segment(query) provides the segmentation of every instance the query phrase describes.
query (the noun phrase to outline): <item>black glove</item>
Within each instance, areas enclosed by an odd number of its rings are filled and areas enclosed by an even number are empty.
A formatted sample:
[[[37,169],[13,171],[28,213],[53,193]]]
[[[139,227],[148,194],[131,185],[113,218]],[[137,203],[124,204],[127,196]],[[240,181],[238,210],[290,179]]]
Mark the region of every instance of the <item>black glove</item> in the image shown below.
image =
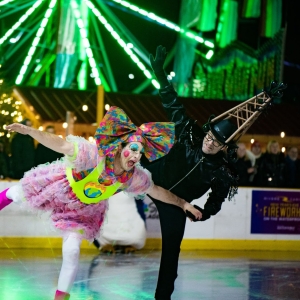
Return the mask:
[[[162,89],[170,84],[165,73],[164,68],[164,63],[167,55],[166,48],[160,45],[161,46],[158,46],[156,50],[156,53],[155,60],[152,54],[149,55],[150,63],[152,68],[159,83]]]
[[[164,72],[164,63],[167,55],[166,48],[161,45],[159,46],[158,46],[156,50],[156,53],[155,60],[152,54],[151,53],[149,57],[151,66],[154,72],[155,73],[159,73]]]
[[[196,218],[191,212],[187,210],[186,212],[187,218],[188,216],[191,220],[192,219],[193,222],[200,221],[204,221],[210,218],[210,215],[206,215],[204,211],[205,210],[201,208],[196,205],[193,205],[195,208],[199,210],[202,214],[202,218],[200,220],[196,219]]]

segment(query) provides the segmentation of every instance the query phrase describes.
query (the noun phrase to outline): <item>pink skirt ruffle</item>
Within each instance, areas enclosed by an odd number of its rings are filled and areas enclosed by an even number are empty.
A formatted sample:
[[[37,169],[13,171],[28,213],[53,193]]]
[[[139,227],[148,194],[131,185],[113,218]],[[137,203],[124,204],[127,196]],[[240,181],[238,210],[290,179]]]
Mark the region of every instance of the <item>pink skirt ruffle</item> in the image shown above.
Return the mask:
[[[60,161],[57,161],[50,164],[39,165],[39,166],[25,173],[24,177],[20,181],[22,186],[23,192],[29,206],[35,210],[51,211],[51,218],[55,227],[63,231],[73,231],[80,232],[86,240],[93,240],[98,235],[101,225],[104,219],[105,213],[107,206],[107,201],[102,201],[96,204],[85,204],[80,201],[73,192],[70,187],[66,175],[66,167],[64,162]]]

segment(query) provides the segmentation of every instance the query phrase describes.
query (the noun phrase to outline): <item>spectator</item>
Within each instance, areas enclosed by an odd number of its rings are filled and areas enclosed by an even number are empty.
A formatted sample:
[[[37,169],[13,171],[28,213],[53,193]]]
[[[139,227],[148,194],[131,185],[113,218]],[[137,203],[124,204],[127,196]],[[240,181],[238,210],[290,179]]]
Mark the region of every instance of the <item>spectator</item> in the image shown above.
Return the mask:
[[[285,175],[286,181],[286,186],[290,188],[300,188],[300,160],[298,157],[298,148],[295,146],[293,146],[288,149],[287,154],[285,159],[286,161],[286,177]]]
[[[260,158],[262,154],[261,147],[260,143],[258,141],[254,141],[252,145],[251,146],[251,151],[254,155],[256,159],[256,161]]]
[[[48,162],[52,162],[63,157],[63,154],[57,152],[49,148],[44,146],[43,144],[39,143],[37,146],[35,156],[35,164],[37,165],[44,164]],[[45,132],[52,133],[50,134],[55,134],[55,127],[50,125],[45,128]]]
[[[286,166],[284,154],[280,150],[279,144],[276,140],[272,140],[268,143],[266,152],[262,155],[260,164],[258,170],[257,176],[259,185],[265,187],[285,187],[285,182],[284,178],[285,172],[285,164]]]
[[[253,179],[254,178],[250,176],[255,172],[255,167],[252,166],[252,163],[249,155],[246,150],[246,147],[244,143],[238,143],[236,167],[238,175],[239,175],[239,181],[238,179],[239,186],[250,186],[251,184],[251,179]]]
[[[251,146],[251,153],[254,155],[255,159],[255,171],[252,176],[253,177],[252,181],[252,185],[255,186],[260,186],[260,184],[258,181],[259,179],[257,175],[257,171],[259,168],[259,167],[261,160],[262,154],[263,154],[261,149],[261,145],[258,141],[254,141],[254,142]]]
[[[4,146],[4,144],[1,140],[0,143],[0,179],[4,179],[8,177],[9,177],[9,165],[10,165],[9,161],[9,157],[5,151]]]
[[[13,138],[11,143],[12,163],[12,176],[14,179],[18,179],[22,178],[25,172],[30,170],[31,168],[35,166],[35,152],[34,139],[29,135],[25,135],[18,133],[16,133]],[[33,125],[29,119],[26,119],[21,122],[21,124],[31,127]]]
[[[253,167],[255,167],[256,162],[256,158],[254,154],[253,154],[251,150],[246,149],[246,155],[247,155],[249,160],[250,160],[252,168]]]

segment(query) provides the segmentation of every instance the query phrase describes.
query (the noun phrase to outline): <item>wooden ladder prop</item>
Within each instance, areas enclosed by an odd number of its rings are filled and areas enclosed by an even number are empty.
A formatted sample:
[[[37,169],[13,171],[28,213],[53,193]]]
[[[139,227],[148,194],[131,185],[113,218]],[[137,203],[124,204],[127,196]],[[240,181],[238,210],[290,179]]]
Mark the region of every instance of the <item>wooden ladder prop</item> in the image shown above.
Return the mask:
[[[230,141],[236,136],[235,141],[238,141],[242,135],[246,132],[262,112],[265,112],[268,107],[272,104],[274,98],[279,98],[283,95],[282,91],[287,87],[284,83],[278,83],[274,81],[270,84],[270,88],[266,91],[263,91],[257,95],[247,100],[231,109],[212,119],[210,122],[214,122],[220,119],[228,119],[235,120],[237,126],[237,130],[226,140],[226,144]]]

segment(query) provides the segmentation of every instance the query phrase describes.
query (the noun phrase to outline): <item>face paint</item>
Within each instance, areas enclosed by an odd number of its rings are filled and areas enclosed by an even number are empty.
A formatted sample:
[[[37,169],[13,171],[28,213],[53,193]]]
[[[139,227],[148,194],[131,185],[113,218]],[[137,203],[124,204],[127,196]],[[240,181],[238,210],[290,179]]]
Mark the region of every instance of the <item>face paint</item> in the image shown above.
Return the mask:
[[[130,155],[130,151],[126,150],[124,152],[124,157],[128,157]]]
[[[139,146],[138,145],[133,143],[134,144],[131,144],[129,148],[130,148],[130,150],[134,151],[138,151],[139,150]]]
[[[143,145],[139,142],[134,142],[125,146],[121,152],[120,163],[122,169],[126,171],[128,171],[134,167],[137,162],[139,162],[140,159],[142,155]]]

